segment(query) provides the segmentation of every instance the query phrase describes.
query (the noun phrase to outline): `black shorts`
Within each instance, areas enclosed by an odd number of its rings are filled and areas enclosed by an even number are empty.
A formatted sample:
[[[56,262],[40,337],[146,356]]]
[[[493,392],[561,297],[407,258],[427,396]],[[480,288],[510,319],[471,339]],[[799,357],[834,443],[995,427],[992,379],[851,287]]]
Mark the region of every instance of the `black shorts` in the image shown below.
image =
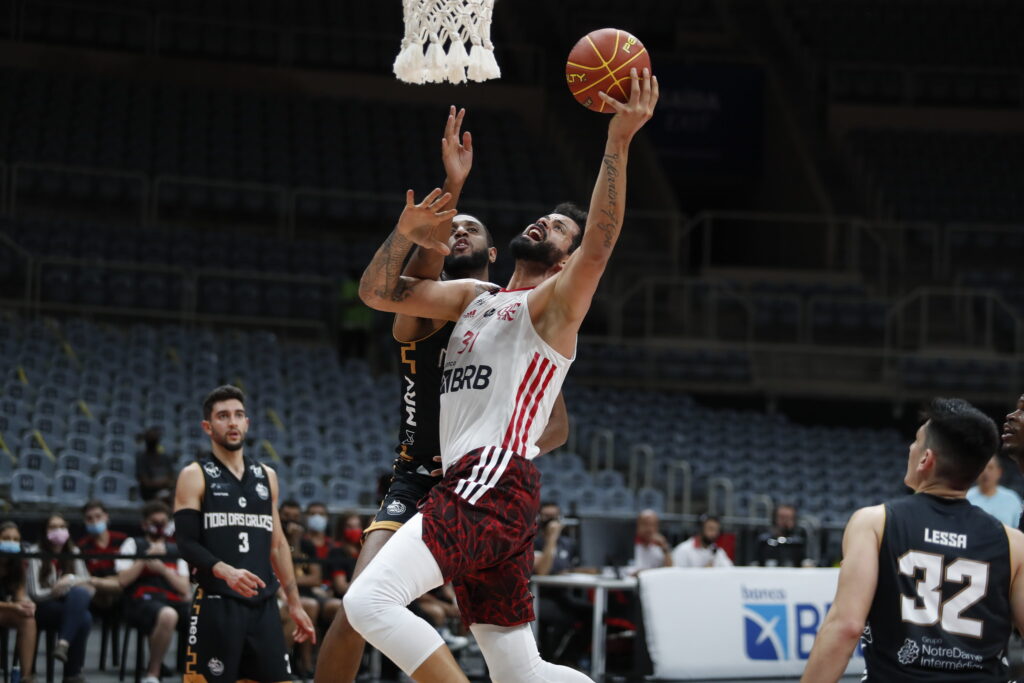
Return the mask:
[[[179,624],[184,621],[188,612],[189,604],[184,601],[171,601],[163,596],[150,594],[139,598],[125,598],[123,616],[126,623],[130,626],[143,629],[144,633],[151,634],[159,613],[163,607],[168,606],[178,611]]]
[[[188,622],[184,683],[211,683],[247,679],[267,683],[292,680],[291,669],[285,644],[281,619],[276,599],[272,597],[255,604],[215,594],[207,594],[199,587],[192,603]]]
[[[396,531],[418,512],[418,505],[441,478],[407,471],[396,465],[392,481],[374,520],[364,532],[364,537],[371,532],[380,529]]]

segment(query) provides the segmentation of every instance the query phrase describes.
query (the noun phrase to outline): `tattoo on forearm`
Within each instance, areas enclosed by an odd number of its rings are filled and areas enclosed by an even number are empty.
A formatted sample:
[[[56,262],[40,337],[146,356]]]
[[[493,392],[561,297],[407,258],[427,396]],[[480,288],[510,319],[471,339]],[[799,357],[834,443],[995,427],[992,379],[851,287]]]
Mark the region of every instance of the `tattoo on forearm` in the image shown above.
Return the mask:
[[[606,194],[607,205],[598,211],[603,217],[595,226],[604,234],[603,244],[605,248],[611,248],[619,230],[619,222],[617,218],[617,202],[618,198],[617,179],[619,175],[619,154],[607,154],[602,158],[607,189]]]
[[[285,594],[289,593],[293,590],[297,590],[297,583],[295,579],[292,579],[284,588]]]
[[[402,268],[406,257],[413,246],[412,242],[395,230],[386,239],[382,245],[377,251],[367,270],[373,276],[370,286],[375,296],[396,301],[400,301],[407,297],[411,288],[403,283],[401,276]]]

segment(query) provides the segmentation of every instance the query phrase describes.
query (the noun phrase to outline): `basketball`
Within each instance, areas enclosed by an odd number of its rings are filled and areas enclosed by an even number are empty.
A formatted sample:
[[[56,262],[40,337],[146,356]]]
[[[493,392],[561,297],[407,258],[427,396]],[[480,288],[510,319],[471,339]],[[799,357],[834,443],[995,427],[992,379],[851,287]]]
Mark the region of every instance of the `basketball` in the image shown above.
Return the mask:
[[[566,66],[566,80],[571,93],[582,105],[596,112],[614,113],[613,109],[596,94],[602,90],[612,97],[624,102],[628,100],[630,89],[630,70],[635,67],[640,75],[643,69],[651,67],[649,55],[641,42],[633,35],[620,29],[604,28],[588,33],[576,43],[569,54]]]

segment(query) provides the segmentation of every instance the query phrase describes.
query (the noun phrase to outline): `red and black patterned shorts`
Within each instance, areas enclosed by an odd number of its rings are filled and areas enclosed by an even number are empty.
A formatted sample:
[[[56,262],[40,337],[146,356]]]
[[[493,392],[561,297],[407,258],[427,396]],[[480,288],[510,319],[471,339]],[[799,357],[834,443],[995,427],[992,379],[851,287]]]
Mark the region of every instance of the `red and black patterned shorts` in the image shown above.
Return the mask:
[[[490,447],[473,451],[458,460],[431,491],[421,509],[423,516],[423,539],[438,563],[445,580],[453,583],[462,617],[466,624],[479,623],[502,626],[514,626],[534,620],[533,599],[529,587],[534,555],[533,547],[539,503],[540,474],[531,461],[506,449]]]

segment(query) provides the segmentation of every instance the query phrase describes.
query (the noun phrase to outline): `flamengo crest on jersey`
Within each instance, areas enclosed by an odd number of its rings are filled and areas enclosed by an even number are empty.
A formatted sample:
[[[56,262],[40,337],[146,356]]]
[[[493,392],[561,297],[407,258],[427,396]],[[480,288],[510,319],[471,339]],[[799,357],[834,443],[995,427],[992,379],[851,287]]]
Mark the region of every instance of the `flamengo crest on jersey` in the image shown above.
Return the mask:
[[[497,293],[485,293],[473,300],[465,310],[452,333],[447,349],[440,386],[440,443],[444,470],[461,457],[476,448],[499,447],[533,459],[538,453],[536,442],[546,426],[552,408],[572,360],[561,355],[541,339],[534,328],[528,308],[529,290],[501,291]]]

